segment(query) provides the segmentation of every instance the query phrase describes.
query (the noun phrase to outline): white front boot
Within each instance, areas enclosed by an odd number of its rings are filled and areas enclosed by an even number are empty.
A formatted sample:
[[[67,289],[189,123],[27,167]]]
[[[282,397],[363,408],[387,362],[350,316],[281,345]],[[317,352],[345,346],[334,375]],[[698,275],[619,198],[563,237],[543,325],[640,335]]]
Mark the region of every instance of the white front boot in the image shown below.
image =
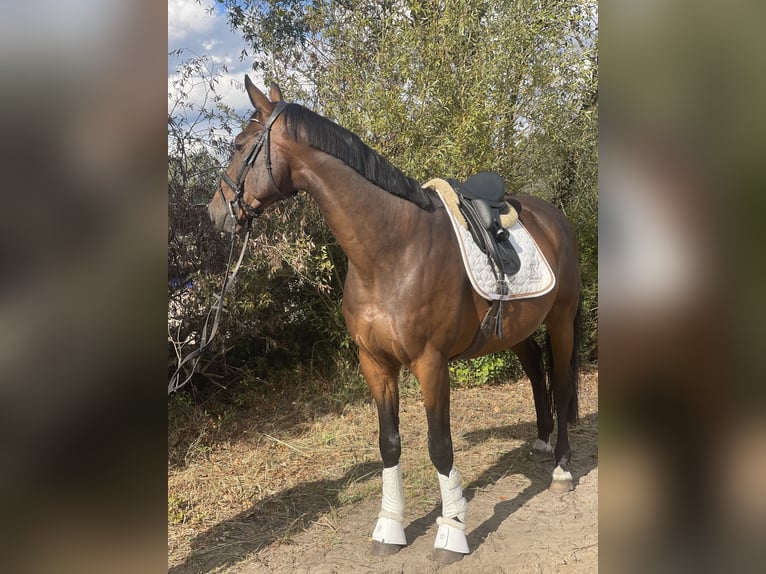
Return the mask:
[[[382,476],[383,482],[383,492],[381,510],[372,536],[373,540],[386,544],[403,545],[407,544],[403,526],[405,505],[401,466],[397,465],[389,468],[384,468]]]
[[[448,477],[437,473],[440,486],[442,501],[442,516],[436,520],[439,527],[434,545],[435,549],[443,549],[462,554],[466,554],[470,552],[465,534],[466,522],[465,524],[467,502],[462,492],[461,479],[459,472],[453,466]]]

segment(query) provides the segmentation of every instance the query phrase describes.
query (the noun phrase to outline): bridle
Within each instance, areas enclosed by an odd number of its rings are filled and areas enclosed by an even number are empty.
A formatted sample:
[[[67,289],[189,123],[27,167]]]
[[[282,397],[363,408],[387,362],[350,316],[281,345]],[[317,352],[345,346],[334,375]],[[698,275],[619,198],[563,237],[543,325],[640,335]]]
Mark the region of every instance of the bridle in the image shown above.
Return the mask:
[[[243,259],[250,235],[252,218],[261,216],[262,209],[254,209],[242,201],[244,193],[244,181],[248,171],[253,165],[260,151],[266,146],[265,161],[270,181],[273,189],[282,200],[290,197],[281,191],[273,176],[270,154],[270,131],[274,122],[288,104],[283,101],[279,101],[255,142],[249,151],[238,172],[236,182],[223,170],[221,178],[236,194],[234,200],[228,201],[223,191],[223,185],[220,185],[218,191],[227,205],[233,221],[237,222],[235,207],[242,209],[248,216],[247,229],[243,239],[241,252],[234,268],[229,272],[233,259],[236,231],[234,225],[231,230],[231,245],[228,263],[226,267],[228,278],[224,280],[222,288],[217,301],[209,311],[201,332],[199,346],[182,358],[179,353],[178,365],[169,382],[168,394],[182,387],[191,380],[204,351],[211,343],[217,331],[226,293],[234,281]],[[181,380],[181,375],[185,364],[193,361],[185,379]],[[212,316],[213,322],[208,330],[208,325]]]
[[[274,179],[270,154],[270,133],[273,123],[287,106],[287,102],[279,101],[256,140],[251,147],[239,169],[236,182],[231,178],[225,170],[221,174],[222,183],[225,182],[235,193],[234,200],[228,201],[225,195],[221,184],[218,190],[228,207],[229,213],[233,221],[237,223],[237,216],[234,208],[239,207],[248,217],[248,229],[253,218],[260,217],[263,209],[255,209],[243,201],[244,191],[244,184],[248,171],[253,165],[260,151],[265,147],[265,161],[267,170],[272,188],[282,200],[290,196],[283,193]]]

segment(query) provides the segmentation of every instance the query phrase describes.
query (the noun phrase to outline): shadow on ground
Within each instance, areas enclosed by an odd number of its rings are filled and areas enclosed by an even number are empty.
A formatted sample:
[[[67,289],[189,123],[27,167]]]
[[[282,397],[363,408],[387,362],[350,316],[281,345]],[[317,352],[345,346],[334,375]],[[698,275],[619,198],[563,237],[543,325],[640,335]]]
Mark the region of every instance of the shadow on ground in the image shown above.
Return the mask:
[[[550,485],[553,462],[553,456],[530,451],[530,442],[503,455],[490,467],[463,489],[468,503],[483,489],[512,474],[525,476],[531,483],[513,498],[496,504],[493,515],[482,523],[472,528],[467,537],[470,548],[475,551],[491,533],[495,532],[505,520],[534,497],[547,490]],[[591,472],[597,465],[597,432],[598,412],[581,418],[577,425],[569,427],[570,442],[573,450],[573,459],[568,468],[573,476],[575,489],[581,478]],[[462,437],[473,447],[492,438],[523,440],[530,438],[530,430],[536,427],[527,423],[517,424],[474,431]],[[427,514],[415,520],[404,529],[410,545],[429,530],[441,514],[441,504],[438,504]]]
[[[261,500],[248,510],[218,524],[197,536],[191,543],[192,551],[183,563],[169,569],[169,574],[208,572],[218,567],[236,564],[251,553],[259,550],[280,539],[304,529],[328,511],[341,505],[339,494],[349,485],[378,477],[382,465],[377,462],[367,462],[354,465],[340,478],[335,480],[326,479],[305,483]]]
[[[191,553],[183,562],[169,569],[170,574],[202,573],[239,563],[252,553],[266,547],[273,542],[307,528],[327,512],[341,505],[339,494],[351,484],[378,478],[383,465],[379,462],[367,462],[354,465],[340,478],[335,480],[326,479],[305,483],[262,500],[246,511],[199,534],[191,543]],[[528,443],[504,454],[463,490],[469,503],[480,490],[509,475],[522,475],[531,483],[513,498],[496,503],[492,516],[471,530],[468,536],[469,545],[474,552],[491,533],[495,532],[504,521],[531,499],[548,489],[553,465],[553,456],[531,453]],[[597,466],[597,430],[598,413],[581,418],[577,426],[570,426],[570,435],[574,456],[569,468],[573,475],[576,486],[581,478]],[[530,423],[524,423],[475,431],[462,436],[469,449],[493,438],[525,440],[529,438]],[[409,545],[425,534],[435,523],[442,510],[440,503],[426,514],[411,522],[405,529]]]

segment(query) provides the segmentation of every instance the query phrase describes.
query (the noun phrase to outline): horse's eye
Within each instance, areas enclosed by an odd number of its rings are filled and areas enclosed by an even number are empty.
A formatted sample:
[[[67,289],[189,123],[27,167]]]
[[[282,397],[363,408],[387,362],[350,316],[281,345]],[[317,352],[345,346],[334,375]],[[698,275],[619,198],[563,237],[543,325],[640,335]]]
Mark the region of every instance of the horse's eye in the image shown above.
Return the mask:
[[[241,151],[243,148],[243,144],[235,143],[234,145],[234,149],[237,151]]]

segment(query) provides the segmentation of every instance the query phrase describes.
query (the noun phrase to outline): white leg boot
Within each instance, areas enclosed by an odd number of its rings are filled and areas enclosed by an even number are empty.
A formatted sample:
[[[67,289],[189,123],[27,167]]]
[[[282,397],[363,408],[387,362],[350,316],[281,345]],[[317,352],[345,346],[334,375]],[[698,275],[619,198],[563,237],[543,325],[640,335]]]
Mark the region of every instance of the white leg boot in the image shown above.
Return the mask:
[[[384,468],[382,475],[383,483],[383,492],[381,510],[372,536],[373,540],[386,544],[403,546],[407,544],[403,526],[405,506],[402,473],[400,466],[397,463],[396,467]]]
[[[434,547],[438,549],[442,549],[461,554],[466,554],[470,552],[465,532],[466,524],[466,514],[467,502],[462,492],[461,479],[459,472],[453,466],[448,477],[437,473],[440,486],[442,501],[442,516],[436,520],[439,527]]]

